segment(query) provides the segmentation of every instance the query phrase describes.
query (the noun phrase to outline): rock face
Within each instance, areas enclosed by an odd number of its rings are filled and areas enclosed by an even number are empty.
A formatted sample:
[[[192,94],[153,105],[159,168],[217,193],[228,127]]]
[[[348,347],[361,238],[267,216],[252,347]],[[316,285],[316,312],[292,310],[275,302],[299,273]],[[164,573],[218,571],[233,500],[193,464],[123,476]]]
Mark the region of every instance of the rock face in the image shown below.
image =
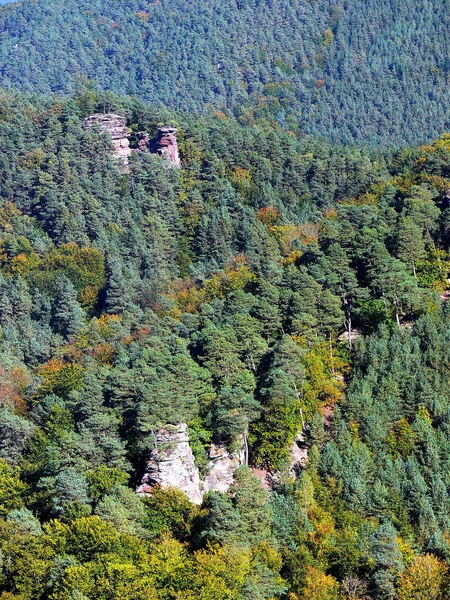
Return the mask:
[[[235,470],[245,462],[245,452],[244,447],[234,456],[223,446],[212,444],[209,453],[209,472],[204,481],[200,480],[199,474],[189,442],[188,430],[185,423],[175,426],[169,424],[157,433],[155,447],[147,463],[145,472],[137,489],[138,495],[150,495],[156,487],[165,488],[175,487],[185,493],[191,501],[197,504],[201,504],[204,494],[212,490],[222,492],[226,492],[233,483]]]
[[[293,477],[297,477],[306,464],[308,459],[308,447],[305,441],[303,434],[299,434],[295,439],[293,444],[291,448],[290,459],[290,472]]]
[[[141,131],[136,134],[137,142],[137,146],[136,151],[139,152],[149,152],[150,140],[149,135],[146,131]]]
[[[178,145],[176,136],[177,130],[174,126],[165,126],[158,129],[157,137],[150,142],[150,151],[166,157],[170,161],[172,165],[178,168],[181,168],[181,163],[179,155]]]
[[[110,114],[95,114],[88,117],[84,120],[83,125],[84,129],[88,129],[96,125],[97,125],[109,133],[111,137],[114,147],[114,154],[123,164],[125,168],[128,166],[128,159],[132,152],[129,142],[130,131],[126,125],[126,119],[116,114],[108,113]]]
[[[193,503],[201,504],[203,495],[200,489],[200,481],[199,474],[189,442],[186,423],[175,426],[168,425],[157,433],[155,447],[147,464],[145,473],[137,490],[138,495],[145,495],[150,494],[155,486],[163,488],[174,487],[184,492]]]
[[[203,490],[205,493],[212,490],[220,492],[226,492],[232,484],[234,479],[234,474],[237,468],[245,463],[245,453],[243,448],[237,455],[231,455],[225,447],[212,444],[209,452],[210,462],[210,470],[203,483]]]
[[[84,129],[88,129],[95,126],[98,126],[110,134],[114,148],[114,156],[120,160],[122,167],[122,172],[128,172],[128,160],[133,151],[130,147],[129,137],[130,131],[126,124],[126,119],[120,115],[110,113],[106,114],[95,114],[88,117],[84,120],[83,125]],[[137,146],[134,152],[149,152],[162,155],[167,158],[169,163],[177,168],[181,168],[181,164],[177,140],[176,136],[177,128],[170,126],[165,126],[158,129],[156,137],[151,141],[147,132],[138,132],[136,136],[137,140]]]

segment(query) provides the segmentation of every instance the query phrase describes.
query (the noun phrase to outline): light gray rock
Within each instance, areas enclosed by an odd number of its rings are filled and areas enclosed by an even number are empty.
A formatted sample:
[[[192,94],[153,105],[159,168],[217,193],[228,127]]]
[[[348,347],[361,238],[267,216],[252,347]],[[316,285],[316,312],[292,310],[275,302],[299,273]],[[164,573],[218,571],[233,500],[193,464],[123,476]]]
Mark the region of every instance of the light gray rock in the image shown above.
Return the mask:
[[[184,492],[193,503],[201,504],[203,495],[200,489],[200,482],[199,471],[194,461],[194,457],[189,442],[186,423],[175,426],[167,425],[156,434],[155,447],[147,463],[145,472],[137,491],[138,495],[149,495],[155,487],[167,488],[174,487]]]
[[[290,457],[290,465],[289,472],[293,477],[297,477],[300,471],[304,469],[308,459],[308,447],[305,441],[304,435],[301,433],[297,435],[291,448]]]
[[[205,493],[212,490],[220,492],[226,492],[232,484],[234,480],[234,474],[237,468],[245,463],[245,452],[243,446],[238,454],[234,455],[230,454],[226,447],[212,444],[209,452],[210,462],[210,470],[203,483],[203,490]]]
[[[172,487],[184,492],[193,503],[201,504],[204,494],[209,491],[227,492],[234,480],[234,474],[237,468],[245,463],[245,447],[244,442],[237,454],[231,454],[225,446],[212,444],[209,453],[209,472],[203,481],[200,480],[199,474],[189,442],[189,437],[186,424],[182,423],[178,425],[167,425],[156,433],[155,447],[151,454],[147,463],[145,472],[136,491],[141,496],[150,495],[156,487],[166,489]]]

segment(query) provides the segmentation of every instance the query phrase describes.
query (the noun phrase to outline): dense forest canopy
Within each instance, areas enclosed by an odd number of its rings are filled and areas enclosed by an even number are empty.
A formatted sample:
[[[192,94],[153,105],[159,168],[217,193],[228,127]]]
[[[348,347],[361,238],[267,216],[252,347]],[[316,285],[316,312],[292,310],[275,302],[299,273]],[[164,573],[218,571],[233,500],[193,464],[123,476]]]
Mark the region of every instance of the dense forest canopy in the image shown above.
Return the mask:
[[[315,0],[309,3],[302,0],[196,0],[159,0],[155,2],[90,0],[24,0],[4,7],[0,12],[0,69],[3,86],[34,92],[73,93],[86,78],[95,82],[99,88],[136,96],[159,106],[199,112],[218,110],[238,116],[244,124],[262,120],[279,123],[287,129],[315,134],[337,141],[398,147],[428,141],[450,128],[449,57],[448,33],[450,13],[448,0],[392,0],[388,2],[377,0]]]
[[[68,98],[52,98],[2,91],[0,114],[0,595],[1,600],[135,600],[271,600],[442,599],[450,595],[449,448],[449,309],[446,303],[450,237],[450,135],[444,135],[428,145],[391,154],[373,153],[299,136],[277,124],[240,122],[221,112],[200,117],[87,88]],[[178,490],[157,490],[141,499],[134,492],[161,426],[186,422],[199,471],[205,470],[211,442],[233,449],[247,439],[250,465],[274,477],[270,494],[244,464],[227,493],[209,492],[197,507]],[[153,135],[163,122],[177,124],[182,169],[171,168],[163,158],[146,152],[132,154],[127,174],[113,156],[110,138],[98,128],[83,129],[83,118],[100,110],[126,116],[133,146],[140,130]],[[309,457],[306,467],[293,480],[288,465],[292,445],[302,430]],[[255,3],[240,2],[240,11]]]

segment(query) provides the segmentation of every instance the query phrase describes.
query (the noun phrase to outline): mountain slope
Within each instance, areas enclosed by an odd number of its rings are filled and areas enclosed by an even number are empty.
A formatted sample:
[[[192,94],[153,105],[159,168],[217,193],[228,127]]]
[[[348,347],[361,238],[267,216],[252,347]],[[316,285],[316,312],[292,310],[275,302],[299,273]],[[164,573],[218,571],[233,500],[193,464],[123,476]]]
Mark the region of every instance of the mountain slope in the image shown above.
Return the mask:
[[[449,1],[445,0],[426,2],[399,0],[337,3],[327,0],[310,3],[285,0],[242,0],[224,3],[219,0],[201,0],[192,4],[179,0],[165,0],[151,3],[107,1],[26,1],[6,7],[0,12],[0,63],[3,85],[41,92],[72,92],[86,77],[102,88],[138,96],[148,101],[177,109],[202,111],[207,106],[226,111],[233,111],[247,121],[258,119],[276,120],[292,129],[299,125],[303,131],[340,140],[401,145],[429,140],[449,127],[448,50]]]

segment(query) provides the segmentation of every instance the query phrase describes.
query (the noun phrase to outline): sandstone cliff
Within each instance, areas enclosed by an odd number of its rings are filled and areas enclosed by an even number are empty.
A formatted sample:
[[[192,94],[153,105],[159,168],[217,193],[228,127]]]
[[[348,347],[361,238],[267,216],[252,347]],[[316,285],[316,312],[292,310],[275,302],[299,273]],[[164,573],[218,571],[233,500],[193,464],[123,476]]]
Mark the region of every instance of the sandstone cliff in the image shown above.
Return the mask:
[[[167,488],[174,487],[184,492],[193,503],[200,504],[205,493],[212,490],[226,492],[233,483],[235,470],[245,462],[244,450],[233,456],[225,447],[212,444],[209,453],[209,471],[205,479],[201,482],[199,474],[189,442],[186,423],[175,426],[168,425],[159,431],[156,436],[155,447],[151,454],[147,463],[145,472],[137,489],[139,495],[151,494],[155,487]]]
[[[168,159],[173,166],[180,168],[181,164],[177,140],[176,136],[177,130],[174,126],[165,126],[158,129],[158,132],[156,138],[150,142],[150,148],[151,152],[160,154]]]
[[[147,463],[145,472],[137,491],[139,495],[150,494],[155,486],[163,488],[174,487],[184,492],[193,503],[201,504],[203,495],[200,489],[200,482],[199,471],[194,461],[194,457],[189,442],[186,423],[175,426],[168,425],[156,434],[155,447]]]
[[[230,454],[226,447],[212,444],[209,453],[210,462],[209,465],[209,471],[203,483],[203,492],[205,493],[212,490],[222,492],[226,492],[232,484],[234,480],[234,474],[237,468],[245,463],[245,458],[244,447],[237,455]]]
[[[114,156],[120,160],[123,172],[128,172],[128,160],[133,151],[130,146],[129,138],[130,131],[126,124],[126,118],[109,112],[108,114],[95,114],[88,117],[84,120],[83,124],[84,130],[97,126],[109,133],[114,147]],[[147,132],[137,132],[137,146],[134,151],[141,152],[149,152],[158,154],[166,158],[169,163],[177,168],[181,168],[181,163],[176,135],[177,129],[172,126],[165,126],[158,129],[156,137],[151,140]]]
[[[128,165],[128,159],[132,152],[129,142],[130,131],[126,125],[126,119],[116,114],[108,113],[110,114],[95,114],[88,117],[84,120],[83,125],[84,129],[88,129],[96,125],[108,132],[110,134],[114,148],[114,154],[122,163],[126,168]]]

